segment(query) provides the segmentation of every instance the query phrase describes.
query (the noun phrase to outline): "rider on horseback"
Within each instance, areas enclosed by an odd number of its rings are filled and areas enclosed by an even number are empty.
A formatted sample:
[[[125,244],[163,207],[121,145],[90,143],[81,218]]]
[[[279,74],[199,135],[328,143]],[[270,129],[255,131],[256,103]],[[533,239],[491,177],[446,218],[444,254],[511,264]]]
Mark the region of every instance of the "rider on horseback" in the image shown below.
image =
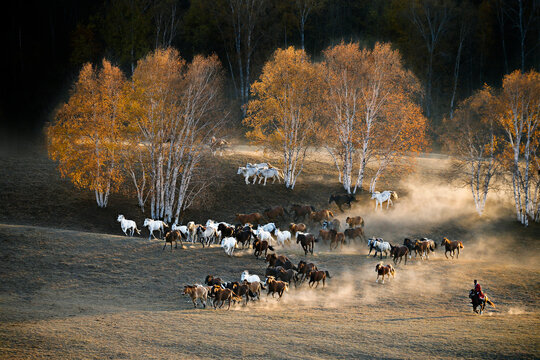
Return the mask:
[[[478,295],[479,300],[483,302],[485,299],[485,297],[483,293],[480,284],[476,281],[478,280],[474,280],[474,289],[476,293],[477,297]]]

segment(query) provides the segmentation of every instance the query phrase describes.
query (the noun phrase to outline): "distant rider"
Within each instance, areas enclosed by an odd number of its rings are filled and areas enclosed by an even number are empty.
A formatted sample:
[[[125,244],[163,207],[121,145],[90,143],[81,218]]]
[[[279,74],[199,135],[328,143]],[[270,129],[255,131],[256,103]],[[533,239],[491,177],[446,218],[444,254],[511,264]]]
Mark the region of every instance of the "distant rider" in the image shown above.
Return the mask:
[[[483,302],[485,299],[485,297],[483,293],[480,284],[476,281],[478,280],[474,280],[474,289],[476,293],[477,297],[478,295],[479,300]]]

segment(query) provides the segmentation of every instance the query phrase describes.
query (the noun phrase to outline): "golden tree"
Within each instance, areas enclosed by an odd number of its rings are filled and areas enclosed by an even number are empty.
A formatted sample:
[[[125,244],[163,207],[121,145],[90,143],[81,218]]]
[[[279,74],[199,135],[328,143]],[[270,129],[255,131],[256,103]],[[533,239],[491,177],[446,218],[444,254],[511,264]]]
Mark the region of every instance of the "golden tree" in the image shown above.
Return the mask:
[[[326,72],[326,113],[329,120],[327,124],[327,147],[334,160],[344,187],[348,193],[353,192],[362,187],[367,164],[375,160],[378,166],[375,175],[370,182],[370,191],[374,191],[376,183],[380,176],[404,154],[421,150],[426,142],[425,138],[426,120],[416,102],[420,89],[418,80],[404,68],[399,52],[391,48],[390,44],[376,43],[373,49],[361,49],[357,43],[341,44],[327,49],[324,53]],[[353,190],[352,171],[356,166],[358,170],[357,178]]]
[[[293,189],[299,175],[302,171],[307,152],[308,146],[315,143],[317,136],[317,114],[320,107],[322,96],[322,74],[321,67],[312,63],[304,51],[290,47],[286,49],[278,49],[264,66],[260,78],[252,86],[251,90],[254,97],[248,104],[247,117],[243,123],[253,129],[246,134],[253,142],[262,144],[273,150],[283,154],[283,168],[285,187]]]
[[[103,60],[101,69],[97,69],[88,63],[84,65],[75,84],[68,102],[57,111],[54,122],[47,127],[48,152],[51,159],[57,161],[62,176],[70,179],[77,187],[93,190],[99,207],[106,207],[110,193],[116,189],[121,180],[121,174],[118,154],[122,139],[123,103],[124,98],[122,92],[125,81],[125,77],[119,68],[112,65],[107,60]]]

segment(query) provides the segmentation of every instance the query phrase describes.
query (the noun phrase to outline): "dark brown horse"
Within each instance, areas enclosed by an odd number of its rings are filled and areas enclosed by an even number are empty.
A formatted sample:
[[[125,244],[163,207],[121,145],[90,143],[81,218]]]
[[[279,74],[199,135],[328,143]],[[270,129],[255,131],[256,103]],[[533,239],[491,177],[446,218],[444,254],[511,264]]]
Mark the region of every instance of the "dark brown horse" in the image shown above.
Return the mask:
[[[347,204],[349,205],[349,208],[351,208],[351,202],[357,201],[356,200],[355,195],[351,194],[341,194],[335,195],[337,194],[332,194],[329,199],[329,203],[330,205],[333,201],[337,205],[339,209],[343,212],[342,205]]]
[[[315,239],[314,235],[309,233],[298,233],[297,236],[297,243],[300,243],[306,255],[307,255],[309,251],[312,255],[313,253]]]
[[[473,311],[480,314],[481,315],[485,308],[486,304],[486,303],[492,306],[492,307],[496,307],[494,303],[490,301],[486,294],[484,294],[484,300],[482,301],[477,293],[475,289],[471,289],[469,295],[469,297],[471,300],[473,308]],[[476,308],[480,308],[479,310]]]
[[[382,263],[380,263],[376,265],[375,272],[377,272],[377,278],[376,282],[378,282],[379,278],[379,276],[382,276],[382,282],[384,285],[384,279],[385,275],[389,278],[390,274],[394,279],[395,271],[395,270],[391,264],[389,264],[385,266],[384,267]]]
[[[303,205],[293,204],[291,207],[290,212],[294,212],[294,220],[297,221],[298,219],[302,219],[304,218],[316,209],[314,207],[310,205]]]
[[[280,266],[287,270],[290,269],[296,270],[296,268],[292,263],[288,257],[284,255],[278,255],[274,253],[275,254],[270,254],[266,255],[266,257],[265,262],[269,262],[269,266],[276,267]]]
[[[442,241],[441,246],[444,245],[445,247],[445,257],[448,259],[447,253],[450,252],[451,257],[453,258],[455,254],[456,249],[457,251],[456,259],[457,258],[459,257],[460,249],[464,249],[463,243],[460,241],[451,241],[445,237],[444,237]]]
[[[279,219],[280,218],[285,219],[285,214],[289,215],[287,211],[281,206],[277,206],[275,207],[266,209],[263,214],[271,221],[275,221]]]
[[[318,286],[320,281],[322,280],[324,289],[326,277],[331,278],[331,277],[328,271],[311,271],[309,274],[310,279],[308,283],[308,284],[311,288],[316,281],[317,285],[314,287],[317,288]]]
[[[363,228],[359,227],[355,228],[349,228],[344,230],[344,234],[346,239],[355,240],[356,242],[356,239],[364,240],[365,238],[364,232]]]
[[[393,260],[396,266],[398,262],[402,262],[403,258],[404,256],[405,258],[405,266],[407,262],[407,255],[409,254],[409,250],[407,246],[404,245],[400,246],[395,246],[391,245],[391,248],[390,255],[393,256]]]
[[[209,286],[220,285],[222,284],[222,280],[219,278],[217,278],[212,275],[207,275],[204,282],[206,284]]]
[[[333,230],[329,230],[331,238],[329,247],[331,251],[333,247],[337,249],[338,245],[341,245],[341,249],[345,243],[345,236],[343,232],[337,232],[336,230],[332,229]]]
[[[257,239],[253,244],[254,252],[255,257],[258,259],[262,254],[264,251],[264,256],[266,257],[268,249],[274,251],[274,247],[270,246],[267,240],[262,240]]]
[[[229,310],[230,309],[231,301],[233,298],[234,292],[230,289],[225,289],[223,288],[219,285],[214,285],[212,288],[211,293],[213,298],[213,305],[214,309],[217,309],[217,306],[220,301],[221,303],[219,306],[220,309],[222,307],[225,301],[228,301],[228,306],[227,310]]]
[[[279,296],[278,302],[282,296],[284,291],[288,291],[289,288],[287,283],[282,281],[277,281],[273,276],[269,276],[267,280],[267,297],[271,292],[273,298],[276,292]]]
[[[285,269],[281,267],[280,269],[276,271],[276,279],[278,279],[288,283],[290,285],[291,281],[294,281],[295,287],[297,286],[298,277],[294,270],[290,269],[286,270]]]
[[[301,260],[298,265],[297,268],[298,274],[302,274],[302,279],[300,280],[304,281],[308,274],[312,271],[316,271],[318,270],[316,265],[312,263],[306,263],[305,261]]]

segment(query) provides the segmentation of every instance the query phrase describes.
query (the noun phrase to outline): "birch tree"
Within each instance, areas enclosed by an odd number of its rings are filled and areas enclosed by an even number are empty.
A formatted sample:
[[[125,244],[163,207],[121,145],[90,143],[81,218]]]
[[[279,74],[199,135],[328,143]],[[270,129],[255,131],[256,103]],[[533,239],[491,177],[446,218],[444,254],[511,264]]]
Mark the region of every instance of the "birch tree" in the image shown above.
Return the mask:
[[[121,181],[121,174],[119,160],[119,146],[122,138],[123,100],[122,91],[125,81],[124,76],[118,67],[113,66],[110,62],[103,60],[101,70],[88,63],[83,66],[67,103],[61,106],[55,117],[54,123],[47,127],[47,136],[49,157],[57,162],[61,175],[70,179],[73,184],[77,187],[94,191],[97,205],[103,209],[107,206],[110,193],[116,189]]]
[[[535,214],[534,203],[531,182],[537,149],[537,143],[540,136],[539,126],[540,118],[540,73],[533,71],[523,74],[519,71],[515,71],[504,77],[502,90],[496,99],[495,104],[497,111],[497,121],[506,134],[506,140],[511,152],[513,194],[515,203],[517,220],[527,227],[528,217],[537,218]]]
[[[453,167],[459,178],[464,180],[465,185],[470,188],[476,211],[481,217],[484,212],[488,194],[494,187],[494,180],[501,172],[502,168],[503,152],[502,143],[495,119],[495,114],[492,108],[494,99],[493,90],[487,86],[461,103],[456,112],[456,116],[450,119],[449,141],[453,151],[456,156],[453,162]]]
[[[316,143],[318,123],[317,114],[320,109],[322,97],[322,86],[321,67],[312,63],[304,51],[290,47],[286,49],[278,49],[273,56],[264,66],[260,78],[252,86],[252,94],[254,98],[248,103],[248,115],[243,123],[252,129],[246,136],[252,140],[282,154],[284,181],[287,188],[293,189],[299,176],[302,171],[309,146]]]
[[[205,187],[206,183],[194,182],[198,172],[205,166],[201,162],[208,149],[208,144],[223,123],[223,115],[218,114],[221,108],[222,84],[222,73],[220,64],[216,56],[204,57],[197,55],[189,65],[179,55],[177,51],[170,48],[156,51],[139,61],[133,76],[133,95],[139,111],[136,118],[137,126],[148,152],[150,175],[150,209],[152,218],[158,218],[170,222],[174,219],[178,221],[182,212],[192,204],[193,200]]]

